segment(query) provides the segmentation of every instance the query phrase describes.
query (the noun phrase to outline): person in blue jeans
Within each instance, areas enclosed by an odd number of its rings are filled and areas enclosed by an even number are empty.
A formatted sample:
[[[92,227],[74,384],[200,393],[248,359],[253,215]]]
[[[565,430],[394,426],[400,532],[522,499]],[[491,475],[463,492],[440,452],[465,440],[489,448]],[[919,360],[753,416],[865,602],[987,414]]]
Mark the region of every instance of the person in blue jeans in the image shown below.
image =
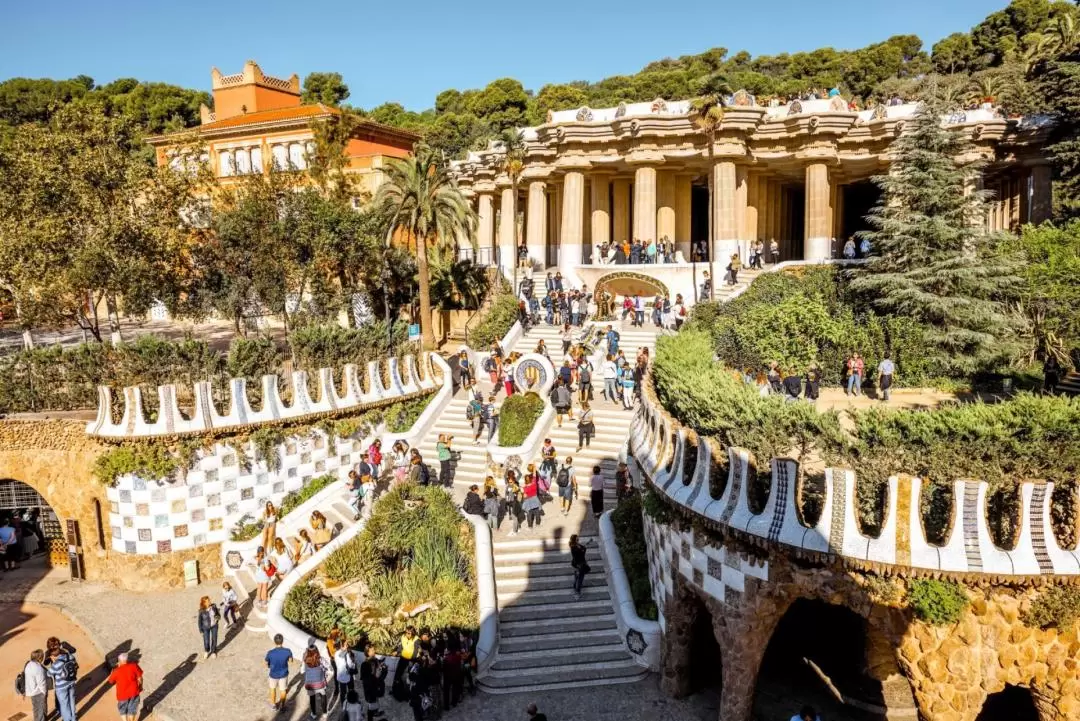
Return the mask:
[[[69,650],[62,645],[58,645],[51,648],[49,652],[48,674],[53,679],[56,705],[62,721],[76,721],[76,706],[75,691],[77,671],[77,663],[74,656],[74,648]]]

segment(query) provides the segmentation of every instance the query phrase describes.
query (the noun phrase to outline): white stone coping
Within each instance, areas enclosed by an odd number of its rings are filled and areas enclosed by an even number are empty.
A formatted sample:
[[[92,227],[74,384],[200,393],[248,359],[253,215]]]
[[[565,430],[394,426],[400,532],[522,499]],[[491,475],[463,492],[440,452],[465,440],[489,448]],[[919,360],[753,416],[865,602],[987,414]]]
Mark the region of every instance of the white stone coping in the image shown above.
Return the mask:
[[[602,514],[599,520],[600,551],[604,562],[607,583],[614,595],[614,608],[619,632],[637,664],[656,672],[660,671],[661,639],[661,628],[659,622],[642,619],[637,613],[629,583],[615,537],[615,533],[611,519],[612,509]],[[631,643],[630,639],[639,634],[644,647]]]
[[[498,645],[498,610],[496,598],[491,533],[486,521],[461,513],[474,527],[479,629],[476,647],[478,673],[483,674],[494,662]],[[329,555],[358,535],[367,522],[362,520],[347,529],[285,576],[279,585],[275,588],[268,601],[266,624],[269,638],[279,633],[284,637],[284,646],[289,647],[298,658],[306,648],[310,634],[292,624],[283,615],[284,602],[290,590],[319,567]],[[397,661],[396,656],[383,656],[391,675],[395,672]],[[316,644],[322,654],[328,656],[325,640],[317,639]]]

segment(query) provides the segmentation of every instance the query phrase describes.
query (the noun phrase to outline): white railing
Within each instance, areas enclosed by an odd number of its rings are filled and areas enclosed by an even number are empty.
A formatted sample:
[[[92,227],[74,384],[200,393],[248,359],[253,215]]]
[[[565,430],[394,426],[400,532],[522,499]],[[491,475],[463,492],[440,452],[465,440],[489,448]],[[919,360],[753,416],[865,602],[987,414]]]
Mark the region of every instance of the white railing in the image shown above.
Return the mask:
[[[604,512],[599,521],[600,551],[604,562],[607,585],[613,592],[615,601],[614,606],[617,625],[620,633],[638,664],[654,671],[660,671],[661,635],[662,630],[659,622],[642,619],[637,613],[629,583],[615,537],[611,516],[612,510]],[[641,637],[632,641],[635,634]]]

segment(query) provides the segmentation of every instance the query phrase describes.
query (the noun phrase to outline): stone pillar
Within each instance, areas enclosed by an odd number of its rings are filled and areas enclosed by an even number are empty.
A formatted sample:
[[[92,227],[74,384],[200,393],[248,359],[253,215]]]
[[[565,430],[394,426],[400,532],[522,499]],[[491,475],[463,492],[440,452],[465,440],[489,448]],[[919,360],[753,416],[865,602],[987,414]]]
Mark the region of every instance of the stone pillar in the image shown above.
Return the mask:
[[[763,240],[767,249],[768,243],[768,216],[771,208],[770,181],[765,177],[761,176],[757,176],[757,197],[756,199],[757,225],[754,231],[755,235],[754,240]]]
[[[516,260],[516,252],[515,223],[516,209],[515,194],[512,188],[506,187],[501,192],[501,198],[499,228],[499,266],[508,277],[512,277]]]
[[[766,228],[764,241],[767,249],[771,240],[778,239],[779,233],[780,209],[780,185],[778,181],[771,179],[768,182],[768,198],[766,208]]]
[[[720,264],[717,268],[718,274],[733,253],[737,252],[739,245],[738,239],[737,188],[737,175],[736,166],[732,161],[723,160],[715,163],[712,169],[712,185],[713,189],[712,206],[713,239],[712,258],[714,262]],[[714,285],[719,279],[713,279]]]
[[[652,167],[638,167],[635,173],[634,189],[633,226],[633,236],[638,239],[644,244],[656,239],[657,203],[657,170]]]
[[[803,256],[804,260],[817,260],[829,258],[831,253],[832,210],[830,197],[831,193],[828,169],[826,163],[811,163],[805,170],[805,222]]]
[[[546,183],[542,181],[531,181],[528,186],[526,242],[531,263],[536,264],[546,265],[547,225]]]
[[[619,243],[630,239],[629,214],[629,203],[630,185],[627,179],[616,179],[612,185],[612,191],[613,241]]]
[[[760,199],[760,176],[748,173],[746,181],[746,196],[747,200],[744,218],[742,236],[746,241],[744,245],[747,251],[744,255],[745,260],[749,260],[749,249],[758,238]]]
[[[563,276],[576,285],[576,266],[582,263],[584,186],[584,174],[580,171],[570,171],[565,174],[562,197],[562,208],[560,242],[559,269]]]
[[[478,218],[477,243],[482,257],[486,256],[493,265],[495,262],[493,223],[494,218],[493,199],[490,193],[480,193],[478,199]]]
[[[744,262],[748,262],[747,247],[747,237],[745,232],[749,194],[749,179],[747,167],[741,165],[736,167],[735,217],[737,238],[739,239],[738,247],[736,251]]]
[[[657,175],[657,201],[656,238],[658,242],[666,237],[669,241],[675,239],[676,212],[675,191],[675,177],[672,171],[660,171]]]
[[[590,217],[591,243],[595,246],[611,241],[610,230],[611,217],[610,208],[610,199],[609,195],[610,183],[608,176],[601,174],[591,175],[590,206]]]
[[[833,236],[837,238],[839,250],[841,249],[849,234],[848,229],[844,227],[844,194],[843,190],[844,186],[835,182],[832,185],[832,200]]]
[[[685,261],[691,262],[692,210],[692,177],[687,175],[676,175],[674,180],[675,198],[675,230],[676,250],[682,252]]]
[[[1040,165],[1031,168],[1032,189],[1030,223],[1038,224],[1050,219],[1052,212],[1052,192],[1051,169],[1050,165]]]
[[[1021,199],[1026,189],[1026,185],[1021,181],[1023,180],[1015,174],[1009,176],[1008,184],[1010,199],[1008,226],[1010,231],[1017,232],[1024,220],[1021,214],[1022,203]]]

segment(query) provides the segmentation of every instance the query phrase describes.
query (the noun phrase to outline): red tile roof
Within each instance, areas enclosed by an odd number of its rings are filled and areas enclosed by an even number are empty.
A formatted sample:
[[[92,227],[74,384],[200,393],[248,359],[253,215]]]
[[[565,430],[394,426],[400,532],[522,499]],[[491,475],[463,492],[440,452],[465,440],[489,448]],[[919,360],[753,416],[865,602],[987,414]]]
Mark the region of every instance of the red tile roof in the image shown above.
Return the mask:
[[[318,103],[307,105],[248,113],[204,124],[196,129],[202,131],[227,129],[259,124],[292,120],[310,119],[315,117],[340,114],[338,109]]]

